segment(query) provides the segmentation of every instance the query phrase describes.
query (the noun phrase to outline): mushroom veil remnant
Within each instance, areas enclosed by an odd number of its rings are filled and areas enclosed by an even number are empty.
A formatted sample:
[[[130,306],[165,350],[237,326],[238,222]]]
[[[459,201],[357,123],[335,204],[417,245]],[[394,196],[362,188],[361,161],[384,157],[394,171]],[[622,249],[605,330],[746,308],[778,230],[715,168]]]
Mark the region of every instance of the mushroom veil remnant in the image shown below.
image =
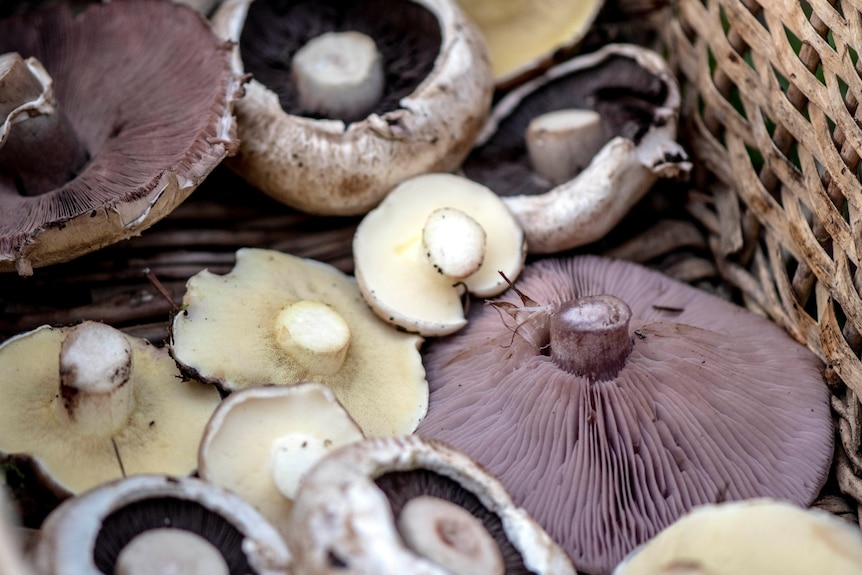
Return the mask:
[[[363,0],[355,2],[325,1],[225,0],[213,16],[213,26],[222,36],[236,42],[235,65],[253,75],[244,98],[237,105],[240,151],[227,164],[254,186],[287,205],[315,214],[361,215],[373,207],[399,182],[421,173],[453,171],[464,160],[490,109],[494,83],[483,36],[453,0]]]
[[[238,149],[232,103],[242,94],[242,81],[231,66],[231,46],[218,38],[202,16],[186,6],[153,0],[132,0],[121,2],[87,3],[78,14],[66,2],[0,19],[0,269],[30,276],[33,268],[66,261],[142,232],[182,202],[220,161]]]
[[[804,505],[811,504],[825,482],[832,458],[833,426],[821,361],[774,323],[712,295],[635,264],[593,256],[543,259],[526,266],[514,289],[488,305],[472,309],[466,329],[428,344],[424,357],[431,394],[429,411],[416,433],[446,441],[477,459],[501,480],[517,505],[523,506],[568,553],[581,573],[607,573],[630,552],[696,505],[768,496]]]

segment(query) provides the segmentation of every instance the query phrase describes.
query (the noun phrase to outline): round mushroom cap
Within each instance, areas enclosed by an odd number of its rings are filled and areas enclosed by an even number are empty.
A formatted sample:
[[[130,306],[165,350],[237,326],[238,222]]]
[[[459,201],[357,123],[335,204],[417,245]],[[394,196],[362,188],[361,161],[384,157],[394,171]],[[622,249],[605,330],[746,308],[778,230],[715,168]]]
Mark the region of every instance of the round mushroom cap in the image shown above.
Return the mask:
[[[423,356],[431,392],[429,411],[416,433],[444,440],[476,458],[501,480],[517,504],[523,506],[570,555],[579,571],[605,574],[629,552],[698,504],[769,496],[808,506],[825,482],[832,458],[833,426],[821,361],[775,324],[726,301],[638,265],[594,256],[544,259],[526,266],[516,286],[517,293],[508,292],[492,305],[473,307],[467,327],[457,334],[430,342]],[[561,368],[552,356],[559,353],[550,335],[562,304],[603,295],[624,301],[630,309],[627,337],[613,345],[627,352],[611,377],[590,377]],[[596,326],[608,325],[598,316]]]
[[[77,174],[61,186],[34,196],[16,186],[15,173],[0,172],[0,271],[15,271],[28,276],[33,268],[69,260],[112,243],[140,234],[182,202],[221,160],[238,148],[232,102],[242,93],[241,81],[231,65],[231,45],[219,40],[202,16],[186,6],[154,0],[132,0],[121,2],[90,3],[77,13],[66,2],[0,20],[0,53],[14,52],[38,58],[53,79],[54,97],[90,158]],[[50,150],[50,142],[41,144],[47,154],[63,153]]]
[[[482,34],[452,0],[365,0],[348,3],[332,0],[313,2],[257,0],[225,0],[212,18],[214,27],[223,36],[237,42],[237,61],[255,78],[248,84],[246,96],[236,104],[241,145],[238,155],[228,161],[228,165],[254,186],[285,204],[310,213],[336,215],[360,215],[372,208],[400,181],[422,173],[453,171],[464,160],[490,109],[494,83]],[[334,31],[357,31],[374,39],[383,61],[385,85],[382,97],[368,115],[349,123],[303,111],[291,69],[292,57],[313,38]]]

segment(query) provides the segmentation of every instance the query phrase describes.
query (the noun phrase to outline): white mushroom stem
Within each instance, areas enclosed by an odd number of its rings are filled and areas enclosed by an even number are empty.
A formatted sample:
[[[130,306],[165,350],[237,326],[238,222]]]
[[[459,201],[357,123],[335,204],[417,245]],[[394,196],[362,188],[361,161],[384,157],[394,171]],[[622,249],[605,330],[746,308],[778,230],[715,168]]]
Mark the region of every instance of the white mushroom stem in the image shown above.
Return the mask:
[[[420,555],[438,564],[454,575],[503,575],[505,570],[501,551],[492,537],[478,519],[463,508],[446,500],[429,496],[422,496],[411,499],[403,508],[398,519],[398,529],[407,546]]]
[[[340,369],[348,352],[350,341],[350,330],[346,322],[338,312],[324,303],[310,300],[300,300],[287,306],[278,314],[275,324],[275,334],[278,345],[303,367],[313,374],[322,375],[332,375]]]
[[[59,358],[60,387],[54,405],[55,415],[66,420],[81,434],[111,436],[125,426],[135,406],[134,388],[131,379],[133,365],[131,344],[123,333],[107,325],[96,322],[83,322],[71,330],[62,343]]]
[[[426,256],[438,273],[456,280],[464,279],[479,270],[484,260],[486,249],[486,234],[481,224],[460,209],[445,207],[433,211],[427,218],[423,231],[422,241]]]
[[[546,113],[535,118],[529,123],[525,135],[526,145],[531,164],[539,177],[552,185],[557,185],[572,178],[586,167],[608,139],[606,135],[600,114],[592,110],[584,109],[563,109]]]
[[[333,441],[315,435],[296,432],[279,438],[273,443],[270,455],[269,467],[274,483],[281,494],[291,500],[295,498],[301,479],[312,466],[331,451],[333,447]]]
[[[114,571],[115,575],[229,575],[229,567],[221,552],[205,538],[193,532],[176,528],[158,528],[145,531],[133,538],[119,553]]]
[[[87,153],[68,120],[57,105],[53,95],[52,79],[40,62],[34,58],[23,59],[19,53],[0,54],[0,174],[14,179],[21,194],[31,196],[47,192],[72,179],[88,159]]]
[[[368,115],[384,94],[385,78],[382,58],[372,38],[359,32],[348,31],[344,32],[329,32],[312,39],[295,54],[292,60],[292,72],[301,108],[308,113],[320,114],[329,118],[347,121],[358,120]]]
[[[633,346],[628,330],[632,311],[623,300],[611,295],[584,296],[564,303],[551,317],[550,330],[550,356],[557,365],[571,373],[585,377],[594,382],[611,379],[623,368]]]

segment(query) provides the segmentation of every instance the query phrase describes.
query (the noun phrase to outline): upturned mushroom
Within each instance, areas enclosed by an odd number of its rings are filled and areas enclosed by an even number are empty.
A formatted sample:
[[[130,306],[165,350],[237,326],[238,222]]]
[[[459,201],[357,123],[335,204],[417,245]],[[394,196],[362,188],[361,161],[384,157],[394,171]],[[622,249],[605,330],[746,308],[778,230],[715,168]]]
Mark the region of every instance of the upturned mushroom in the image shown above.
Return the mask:
[[[516,278],[524,264],[527,251],[523,231],[499,197],[487,188],[460,176],[439,173],[420,175],[401,183],[373,210],[364,217],[357,228],[353,243],[355,274],[361,294],[380,318],[400,328],[426,336],[437,336],[452,333],[466,325],[462,300],[470,294],[480,297],[496,296],[508,287],[499,272],[512,279]]]
[[[542,259],[526,267],[515,289],[487,306],[474,308],[464,331],[429,343],[423,357],[431,390],[429,411],[416,433],[446,441],[466,452],[497,476],[512,495],[568,553],[580,572],[608,573],[625,555],[698,504],[771,496],[807,506],[819,494],[830,469],[834,434],[827,390],[818,358],[774,323],[721,299],[636,264],[593,256]]]
[[[539,254],[558,253],[598,240],[611,230],[660,178],[682,177],[692,168],[684,150],[675,140],[680,102],[679,88],[668,66],[658,54],[638,46],[610,44],[591,54],[580,56],[551,68],[543,75],[510,92],[498,102],[461,169],[466,176],[498,193],[524,230],[530,252]]]
[[[238,496],[219,487],[194,478],[157,475],[140,475],[102,485],[63,502],[44,522],[35,551],[36,563],[40,573],[56,575],[97,575],[109,573],[128,575],[147,573],[201,575],[289,575],[290,553],[280,535],[262,515]]]
[[[232,103],[242,94],[242,80],[231,67],[231,47],[216,36],[202,16],[186,6],[153,0],[136,0],[125,2],[88,3],[78,14],[66,2],[0,19],[0,178],[0,269],[30,276],[33,268],[66,261],[142,232],[184,200],[218,163],[238,147]]]
[[[272,386],[248,388],[233,393],[222,402],[211,418],[201,440],[198,456],[198,473],[202,479],[229,489],[260,510],[279,530],[286,533],[289,514],[302,478],[315,463],[331,451],[364,437],[362,431],[336,399],[332,391],[324,385],[309,382],[288,386]]]
[[[828,573],[832,575],[853,575],[862,572],[862,533],[857,526],[822,510],[802,508],[787,502],[767,499],[744,501],[700,506],[683,516],[635,551],[613,571],[614,575],[808,575],[814,573]]]
[[[222,36],[236,42],[235,64],[253,76],[244,98],[236,104],[241,150],[227,164],[256,187],[285,204],[314,214],[361,215],[373,207],[399,182],[421,173],[454,170],[464,160],[490,108],[494,82],[482,34],[452,0],[367,0],[349,3],[328,0],[320,2],[225,0],[211,19]]]
[[[198,443],[207,421],[220,400],[217,389],[196,381],[184,381],[167,351],[140,339],[130,337],[107,325],[94,322],[85,322],[71,327],[42,327],[5,341],[0,349],[0,461],[25,459],[36,475],[35,480],[46,486],[59,499],[127,475],[146,473],[189,474],[196,468]]]
[[[324,457],[311,469],[300,487],[291,517],[287,542],[294,556],[296,575],[352,574],[477,575],[520,574],[575,575],[575,571],[565,554],[525,511],[514,504],[501,484],[472,459],[443,443],[412,436],[368,439],[350,444]]]
[[[173,318],[170,351],[185,372],[227,391],[268,384],[292,384],[311,381],[327,385],[367,436],[413,433],[427,407],[427,384],[419,350],[423,338],[398,331],[378,318],[366,305],[353,279],[330,265],[270,250],[245,248],[237,251],[235,268],[222,277],[205,270],[189,279],[181,311]]]

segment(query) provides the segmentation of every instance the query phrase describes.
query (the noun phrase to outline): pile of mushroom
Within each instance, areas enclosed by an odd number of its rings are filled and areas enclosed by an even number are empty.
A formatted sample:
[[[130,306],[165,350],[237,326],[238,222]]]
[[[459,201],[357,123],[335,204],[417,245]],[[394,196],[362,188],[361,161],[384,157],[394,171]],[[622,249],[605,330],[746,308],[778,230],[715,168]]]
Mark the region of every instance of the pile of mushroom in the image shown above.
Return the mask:
[[[526,266],[514,291],[483,307],[474,307],[463,331],[429,343],[424,358],[431,393],[428,413],[416,433],[446,441],[477,459],[501,480],[517,504],[523,506],[571,556],[578,569],[585,573],[606,573],[631,551],[695,505],[756,497],[775,497],[808,506],[824,485],[832,458],[833,426],[821,362],[777,325],[721,299],[636,264],[591,256],[561,259],[546,258]]]
[[[238,148],[232,103],[242,93],[241,82],[231,66],[231,47],[218,39],[202,16],[186,6],[155,0],[132,0],[125,2],[88,3],[78,14],[66,2],[0,20],[0,269],[30,276],[33,268],[66,261],[109,244],[140,234],[182,202],[221,160]]]

